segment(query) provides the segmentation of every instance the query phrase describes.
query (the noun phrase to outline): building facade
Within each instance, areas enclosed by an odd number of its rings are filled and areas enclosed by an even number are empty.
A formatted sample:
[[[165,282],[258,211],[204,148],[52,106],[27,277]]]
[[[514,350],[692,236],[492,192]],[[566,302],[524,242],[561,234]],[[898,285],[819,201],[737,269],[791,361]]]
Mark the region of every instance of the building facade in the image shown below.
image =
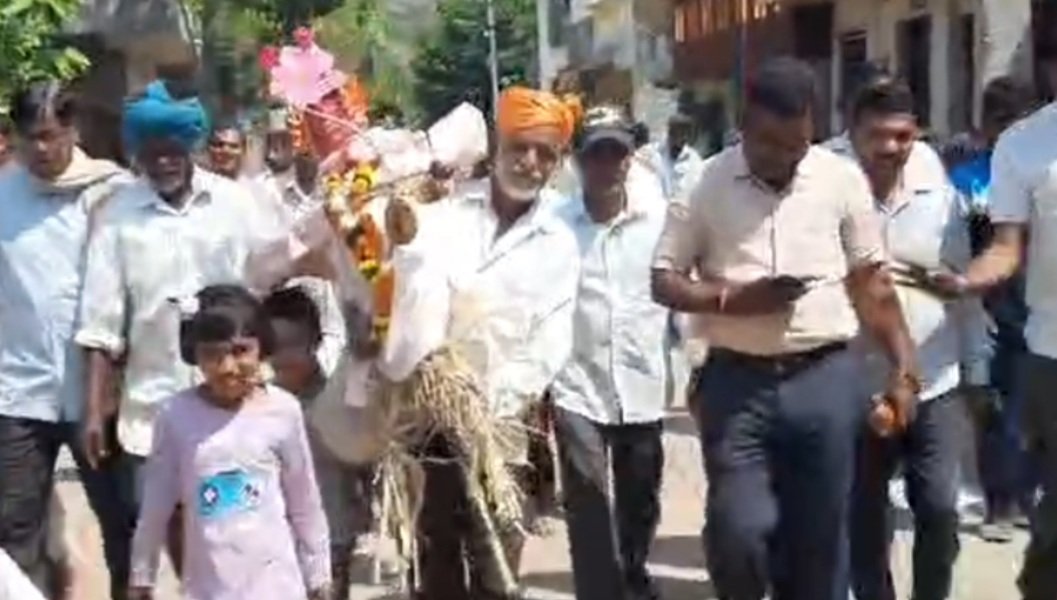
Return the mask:
[[[674,7],[669,0],[537,0],[539,39],[539,71],[542,85],[549,88],[580,93],[588,103],[610,102],[624,105],[656,135],[661,133],[669,116],[677,110],[679,91],[674,78],[672,48]]]
[[[979,111],[980,92],[988,80],[1009,73],[1031,77],[1031,4],[1029,0],[674,0],[675,71],[692,105],[713,107],[709,112],[723,114],[729,122],[737,113],[743,79],[764,57],[785,53],[803,58],[815,68],[823,93],[817,112],[820,138],[843,128],[840,106],[858,64],[866,62],[878,63],[906,79],[915,92],[918,112],[928,132],[940,138],[970,127]]]
[[[195,42],[192,33],[194,29],[184,3],[177,0],[85,0],[80,17],[69,32],[74,42],[91,58],[91,69],[77,83],[82,105],[79,127],[84,148],[93,156],[120,159],[122,152],[119,134],[122,104],[127,95],[143,89],[150,81],[160,76],[184,77],[194,75],[197,65]]]

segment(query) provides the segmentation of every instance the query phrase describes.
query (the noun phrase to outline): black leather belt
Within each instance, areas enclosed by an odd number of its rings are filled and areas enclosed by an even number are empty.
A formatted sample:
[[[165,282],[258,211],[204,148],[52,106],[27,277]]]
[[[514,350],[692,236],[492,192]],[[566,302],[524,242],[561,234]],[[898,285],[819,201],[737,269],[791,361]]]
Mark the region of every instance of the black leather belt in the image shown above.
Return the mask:
[[[714,348],[710,350],[710,360],[718,360],[737,364],[775,376],[792,376],[818,363],[834,354],[845,350],[849,345],[845,342],[835,342],[810,350],[802,352],[768,356],[754,355],[738,352],[722,348]]]

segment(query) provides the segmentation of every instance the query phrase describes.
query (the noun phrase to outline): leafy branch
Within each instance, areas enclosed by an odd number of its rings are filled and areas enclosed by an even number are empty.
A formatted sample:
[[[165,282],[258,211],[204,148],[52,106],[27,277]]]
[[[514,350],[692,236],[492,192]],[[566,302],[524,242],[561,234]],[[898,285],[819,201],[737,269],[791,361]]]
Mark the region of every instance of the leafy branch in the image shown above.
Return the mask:
[[[15,90],[35,80],[48,79],[70,80],[83,73],[90,65],[89,59],[77,49],[62,41],[61,36],[63,28],[77,16],[81,5],[80,0],[14,0],[0,10],[0,74],[0,105],[4,105]]]

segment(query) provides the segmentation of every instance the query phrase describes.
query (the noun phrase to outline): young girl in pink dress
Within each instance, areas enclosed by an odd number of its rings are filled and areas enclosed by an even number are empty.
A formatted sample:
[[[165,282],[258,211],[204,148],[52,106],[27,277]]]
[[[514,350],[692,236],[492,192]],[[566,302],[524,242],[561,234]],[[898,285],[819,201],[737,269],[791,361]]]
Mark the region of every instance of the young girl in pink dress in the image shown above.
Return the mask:
[[[168,520],[178,504],[183,505],[184,523],[183,589],[186,600],[292,600],[325,598],[331,581],[328,533],[299,400],[276,387],[263,384],[260,373],[262,360],[271,350],[273,335],[259,302],[246,290],[237,286],[211,286],[198,293],[199,311],[181,327],[183,360],[198,366],[205,382],[166,400],[157,418],[152,450],[146,470],[145,494],[133,547],[130,597],[139,600],[153,598],[160,550],[164,544]]]

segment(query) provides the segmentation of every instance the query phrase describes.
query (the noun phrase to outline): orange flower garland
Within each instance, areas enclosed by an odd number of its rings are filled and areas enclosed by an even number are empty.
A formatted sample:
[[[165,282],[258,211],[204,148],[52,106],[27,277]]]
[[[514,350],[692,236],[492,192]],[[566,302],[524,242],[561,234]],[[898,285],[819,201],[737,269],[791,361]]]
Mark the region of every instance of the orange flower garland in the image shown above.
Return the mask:
[[[390,322],[395,284],[394,271],[384,260],[386,242],[384,232],[364,209],[371,198],[370,194],[374,187],[376,179],[375,169],[369,165],[361,165],[342,174],[332,174],[326,178],[324,184],[332,207],[339,205],[344,214],[339,217],[332,217],[335,228],[345,236],[348,243],[348,249],[352,263],[371,286],[374,304],[373,334],[377,342],[383,342]]]

